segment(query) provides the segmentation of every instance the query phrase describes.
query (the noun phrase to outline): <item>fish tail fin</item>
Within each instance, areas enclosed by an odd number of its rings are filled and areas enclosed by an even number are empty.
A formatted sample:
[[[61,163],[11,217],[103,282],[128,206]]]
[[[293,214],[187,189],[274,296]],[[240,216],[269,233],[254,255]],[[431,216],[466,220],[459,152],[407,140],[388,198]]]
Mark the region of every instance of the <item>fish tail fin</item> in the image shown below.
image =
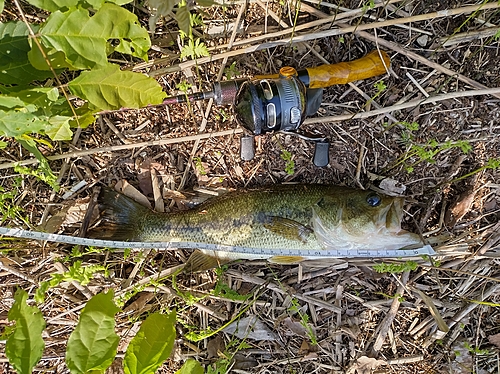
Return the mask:
[[[89,235],[93,238],[106,239],[124,241],[134,241],[141,240],[141,230],[145,218],[152,214],[151,210],[141,205],[132,199],[109,188],[102,188],[98,198],[99,208],[101,215],[101,222],[98,227],[90,231]]]

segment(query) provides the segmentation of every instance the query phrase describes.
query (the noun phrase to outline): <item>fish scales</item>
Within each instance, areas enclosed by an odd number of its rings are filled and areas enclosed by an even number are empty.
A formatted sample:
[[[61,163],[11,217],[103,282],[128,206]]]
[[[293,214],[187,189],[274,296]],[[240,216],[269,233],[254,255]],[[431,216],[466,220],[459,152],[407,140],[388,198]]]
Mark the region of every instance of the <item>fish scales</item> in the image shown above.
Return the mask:
[[[102,225],[93,236],[105,239],[152,242],[188,242],[251,248],[256,250],[251,254],[231,253],[218,251],[202,250],[205,255],[211,255],[219,260],[269,258],[285,263],[298,261],[304,258],[258,254],[260,250],[279,250],[372,249],[397,249],[421,242],[419,236],[401,229],[400,225],[403,212],[403,198],[391,197],[373,192],[346,187],[322,185],[276,185],[255,190],[231,192],[212,199],[190,210],[173,213],[156,213],[111,190],[104,190],[100,197],[104,209]]]

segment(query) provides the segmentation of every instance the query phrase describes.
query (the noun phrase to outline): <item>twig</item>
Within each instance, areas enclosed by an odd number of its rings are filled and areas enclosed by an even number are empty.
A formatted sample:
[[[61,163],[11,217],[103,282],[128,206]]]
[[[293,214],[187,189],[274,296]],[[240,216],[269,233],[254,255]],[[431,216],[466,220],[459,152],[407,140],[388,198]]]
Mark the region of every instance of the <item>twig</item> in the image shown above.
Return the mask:
[[[409,279],[410,271],[405,271],[402,275],[400,284],[397,289],[396,294],[397,297],[394,298],[389,311],[379,326],[379,330],[373,348],[374,352],[379,352],[381,349],[387,335],[390,327],[396,316],[398,310],[401,303],[400,298],[404,293],[406,285]]]
[[[200,139],[196,139],[190,154],[189,160],[184,171],[181,181],[178,187],[178,190],[182,190],[187,180],[192,163],[195,155],[200,143]],[[235,26],[230,39],[228,49],[230,49],[236,37],[237,31],[242,17],[247,6],[246,1],[241,7],[237,18],[235,24]],[[208,118],[213,105],[213,99],[210,99],[207,104],[203,119],[198,131],[201,132],[205,131],[206,126],[208,122]],[[217,82],[221,80],[223,75],[225,66],[228,60],[228,57],[225,57],[222,62],[219,71],[217,78]]]
[[[388,41],[378,37],[373,36],[369,33],[358,30],[354,33],[365,39],[369,40],[382,46],[393,50],[400,53],[405,56],[420,62],[440,72],[456,78],[461,81],[469,85],[478,89],[487,89],[488,87],[481,84],[472,79],[454,71],[450,69],[446,68],[439,64],[429,60],[424,57],[405,48],[396,43]],[[494,97],[500,98],[500,94],[496,93],[491,93]],[[499,8],[500,4],[497,4]]]
[[[131,149],[145,147],[169,145],[192,141],[212,138],[215,137],[239,134],[244,131],[240,128],[239,128],[216,132],[199,134],[176,138],[163,139],[137,143],[103,147],[86,150],[74,151],[45,157],[50,161],[59,160],[69,158],[73,158],[100,153]],[[17,162],[15,162],[0,164],[0,170],[3,169],[11,168],[17,165],[28,165],[35,164],[39,162],[37,159],[30,159]]]
[[[3,263],[1,257],[0,260],[0,269],[1,269],[10,273],[33,284],[38,285],[38,281],[33,278],[27,275],[22,272],[11,267]]]
[[[286,295],[288,294],[296,298],[305,302],[310,303],[315,305],[326,309],[336,313],[341,313],[341,308],[334,305],[325,301],[301,294],[290,288],[286,286],[282,285],[281,286],[275,283],[267,281],[258,277],[257,277],[232,270],[228,270],[227,273],[244,281],[247,282],[259,285],[262,285],[269,289],[278,293]]]
[[[500,87],[494,87],[496,88],[491,88],[476,90],[461,91],[438,95],[423,99],[417,99],[401,104],[365,112],[361,112],[354,114],[349,114],[333,116],[308,118],[304,122],[304,124],[310,124],[325,123],[338,122],[353,119],[367,118],[370,117],[375,116],[389,112],[397,111],[414,107],[418,105],[428,104],[455,98],[462,97],[482,95],[491,95],[500,94]]]
[[[293,36],[293,42],[301,42],[344,34],[353,32],[356,33],[364,30],[373,29],[389,26],[420,21],[426,21],[430,19],[452,16],[467,13],[477,12],[478,6],[474,5],[418,15],[410,17],[401,18],[352,26],[345,27],[313,33],[309,33]],[[215,61],[228,57],[250,53],[260,50],[272,48],[290,43],[290,38],[283,38],[283,39],[251,46],[235,51],[230,51],[208,57],[201,58],[194,61],[188,61],[165,68],[154,70],[148,73],[149,76],[155,76],[184,70],[193,66]],[[500,8],[500,4],[493,2],[481,5],[481,10],[494,9]],[[412,52],[405,50],[404,54],[409,56]],[[272,37],[272,34],[267,34],[267,37]],[[331,20],[335,21],[335,17]]]

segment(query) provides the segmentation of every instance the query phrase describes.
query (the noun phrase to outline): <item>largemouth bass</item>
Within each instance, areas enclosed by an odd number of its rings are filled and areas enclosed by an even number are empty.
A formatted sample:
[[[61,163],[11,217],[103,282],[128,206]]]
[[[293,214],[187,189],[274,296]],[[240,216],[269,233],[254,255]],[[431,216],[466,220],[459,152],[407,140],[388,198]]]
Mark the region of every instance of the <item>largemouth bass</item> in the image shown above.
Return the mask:
[[[401,220],[403,212],[403,198],[386,196],[375,192],[337,186],[315,185],[277,185],[256,190],[231,192],[209,200],[193,209],[174,213],[156,213],[125,196],[108,189],[103,190],[100,197],[102,208],[102,223],[93,236],[105,239],[152,242],[191,242],[212,245],[232,246],[256,249],[253,254],[235,253],[202,249],[191,260],[191,268],[198,270],[205,269],[236,259],[266,259],[278,263],[295,263],[311,257],[287,256],[258,253],[262,249],[275,250],[278,255],[281,249],[319,250],[332,249],[399,249],[406,246],[421,243],[419,236],[401,229]]]

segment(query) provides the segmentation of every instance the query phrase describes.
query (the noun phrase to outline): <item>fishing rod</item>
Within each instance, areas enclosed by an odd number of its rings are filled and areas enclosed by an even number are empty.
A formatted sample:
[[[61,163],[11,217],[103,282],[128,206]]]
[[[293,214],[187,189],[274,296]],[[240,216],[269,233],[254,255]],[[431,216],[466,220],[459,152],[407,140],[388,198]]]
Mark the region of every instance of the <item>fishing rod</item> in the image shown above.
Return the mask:
[[[169,105],[195,101],[213,99],[217,105],[233,105],[237,123],[245,129],[246,133],[240,140],[240,155],[243,160],[251,160],[254,156],[254,136],[277,131],[300,135],[301,138],[315,142],[315,151],[313,161],[316,166],[327,166],[329,157],[329,143],[325,137],[312,137],[296,132],[307,117],[314,115],[321,105],[324,88],[339,84],[345,84],[355,81],[370,78],[385,73],[390,66],[390,59],[387,53],[383,51],[372,51],[360,59],[334,64],[328,64],[300,70],[287,66],[281,68],[278,74],[257,76],[251,79],[237,79],[212,83],[211,90],[170,97],[164,100],[163,105]]]

